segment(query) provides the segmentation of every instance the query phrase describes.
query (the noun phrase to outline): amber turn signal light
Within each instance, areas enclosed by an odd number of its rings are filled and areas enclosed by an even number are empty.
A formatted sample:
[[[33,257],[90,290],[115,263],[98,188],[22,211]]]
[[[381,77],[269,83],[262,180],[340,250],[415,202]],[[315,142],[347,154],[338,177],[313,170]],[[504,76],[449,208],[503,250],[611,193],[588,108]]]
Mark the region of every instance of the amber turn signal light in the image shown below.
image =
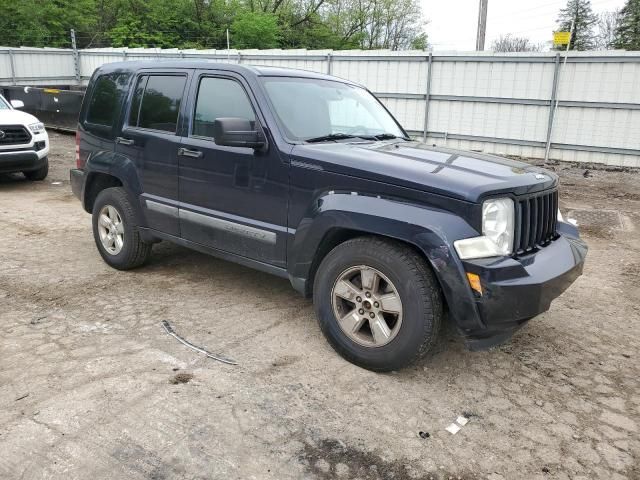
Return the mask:
[[[470,285],[472,289],[480,295],[482,295],[482,288],[480,280],[480,277],[476,274],[467,272],[466,275]]]

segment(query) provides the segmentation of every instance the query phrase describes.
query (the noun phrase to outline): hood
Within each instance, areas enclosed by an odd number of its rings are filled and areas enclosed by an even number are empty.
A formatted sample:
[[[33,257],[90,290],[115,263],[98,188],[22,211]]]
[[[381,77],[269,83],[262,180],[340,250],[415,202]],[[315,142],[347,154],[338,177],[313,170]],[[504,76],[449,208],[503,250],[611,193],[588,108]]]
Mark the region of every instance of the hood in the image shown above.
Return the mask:
[[[373,180],[428,192],[477,203],[484,196],[506,193],[521,195],[536,192],[557,186],[558,180],[556,175],[546,170],[517,161],[492,155],[429,146],[420,142],[393,141],[389,142],[340,142],[297,145],[292,152],[295,159],[301,162],[309,162],[328,171]]]
[[[4,110],[0,110],[0,125],[27,125],[39,122],[39,120],[34,116],[28,113],[18,110],[14,109]]]

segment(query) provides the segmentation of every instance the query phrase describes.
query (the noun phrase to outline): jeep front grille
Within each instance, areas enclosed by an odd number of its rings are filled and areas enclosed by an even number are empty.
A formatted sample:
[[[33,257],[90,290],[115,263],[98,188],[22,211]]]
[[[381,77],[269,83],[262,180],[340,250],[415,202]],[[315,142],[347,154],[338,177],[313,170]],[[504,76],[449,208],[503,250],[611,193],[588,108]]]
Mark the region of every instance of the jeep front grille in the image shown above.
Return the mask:
[[[527,253],[540,247],[544,247],[557,238],[558,190],[551,192],[546,192],[539,194],[519,198],[516,203],[515,220],[515,228],[514,251],[516,255]]]
[[[0,125],[0,146],[11,145],[15,145],[28,144],[31,140],[31,135],[25,127],[17,125],[18,126],[6,126]]]

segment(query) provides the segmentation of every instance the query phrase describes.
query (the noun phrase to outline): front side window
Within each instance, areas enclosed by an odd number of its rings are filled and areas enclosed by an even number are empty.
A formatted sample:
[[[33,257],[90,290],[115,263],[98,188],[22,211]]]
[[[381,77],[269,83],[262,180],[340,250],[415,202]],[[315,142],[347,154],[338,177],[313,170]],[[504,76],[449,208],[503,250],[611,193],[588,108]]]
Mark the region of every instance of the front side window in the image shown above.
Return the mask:
[[[393,118],[371,93],[362,88],[335,81],[301,78],[277,77],[263,77],[262,81],[277,117],[288,138],[295,141],[305,141],[324,136],[339,134],[370,137],[378,135],[391,135],[404,138],[404,133]]]
[[[186,82],[186,76],[151,75],[139,77],[129,116],[129,125],[131,126],[175,133],[177,128],[178,116]]]
[[[89,104],[86,119],[87,122],[94,124],[112,127],[119,114],[123,98],[125,94],[130,76],[128,73],[114,73],[100,76],[96,81]]]
[[[0,110],[8,110],[10,109],[9,105],[1,95],[0,97]]]
[[[249,99],[243,87],[236,81],[225,78],[204,77],[200,82],[196,103],[192,134],[201,137],[213,138],[213,127],[215,119],[231,117],[247,119],[254,124],[256,119]]]

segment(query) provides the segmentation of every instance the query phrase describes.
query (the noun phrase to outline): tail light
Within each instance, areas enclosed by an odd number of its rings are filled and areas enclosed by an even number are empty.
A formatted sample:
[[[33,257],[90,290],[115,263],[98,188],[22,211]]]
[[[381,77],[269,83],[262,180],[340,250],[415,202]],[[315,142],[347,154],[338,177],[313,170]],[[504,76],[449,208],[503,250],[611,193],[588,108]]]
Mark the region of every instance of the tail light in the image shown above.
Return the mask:
[[[75,140],[76,140],[75,145],[75,159],[77,168],[80,169],[84,168],[84,162],[81,161],[80,154],[80,135],[79,131],[76,131]]]

